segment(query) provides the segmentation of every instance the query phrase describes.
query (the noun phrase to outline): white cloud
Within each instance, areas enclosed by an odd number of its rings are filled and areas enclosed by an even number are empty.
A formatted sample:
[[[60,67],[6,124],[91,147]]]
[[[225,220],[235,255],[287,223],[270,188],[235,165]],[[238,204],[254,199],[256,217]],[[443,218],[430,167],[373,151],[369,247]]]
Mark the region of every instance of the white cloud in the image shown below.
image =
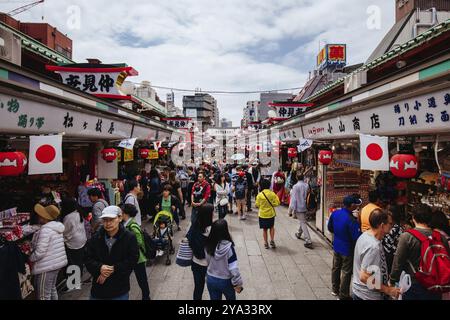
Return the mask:
[[[128,79],[133,81],[150,80],[153,84],[173,87],[230,90],[238,91],[271,89],[301,86],[305,83],[307,71],[314,66],[319,41],[323,41],[348,44],[348,63],[364,62],[394,22],[394,0],[375,1],[382,10],[381,30],[370,30],[366,28],[367,7],[375,3],[371,0],[333,0],[323,1],[301,0],[228,0],[224,1],[214,0],[140,0],[126,1],[88,0],[70,1],[47,1],[16,17],[23,21],[41,21],[41,15],[48,22],[69,35],[73,40],[74,59],[80,63],[89,57],[97,57],[105,63],[125,62],[140,71],[140,77]],[[242,115],[242,108],[247,100],[257,99],[259,95],[215,95],[219,102],[220,116],[230,118],[237,126]],[[68,18],[67,7],[77,5],[81,10],[81,30],[70,30],[67,25]],[[288,39],[311,39],[287,49],[284,45]],[[130,39],[139,39],[139,48],[129,46],[125,35],[131,35]],[[17,7],[17,3],[7,3],[2,6],[7,11]],[[183,93],[176,93],[176,102],[180,107]],[[158,90],[163,99],[166,92]],[[271,54],[275,55],[271,63]]]

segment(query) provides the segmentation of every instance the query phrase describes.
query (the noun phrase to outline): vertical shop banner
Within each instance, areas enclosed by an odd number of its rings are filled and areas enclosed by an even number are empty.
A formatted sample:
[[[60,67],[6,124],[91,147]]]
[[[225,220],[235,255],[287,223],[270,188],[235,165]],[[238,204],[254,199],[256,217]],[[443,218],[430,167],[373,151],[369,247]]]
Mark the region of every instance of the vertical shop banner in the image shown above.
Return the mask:
[[[30,136],[29,165],[29,175],[40,174],[63,173],[62,145],[62,135],[55,135],[53,136]]]
[[[117,150],[117,161],[120,162],[122,161],[122,151],[121,150]]]
[[[159,157],[159,155],[158,150],[149,150],[148,156],[147,159],[151,160],[158,159]]]
[[[367,135],[360,134],[360,166],[361,170],[372,170],[389,171],[389,156],[388,141],[388,137],[383,137]]]
[[[133,149],[129,150],[130,149],[124,149],[124,162],[129,162],[134,160],[134,156]]]

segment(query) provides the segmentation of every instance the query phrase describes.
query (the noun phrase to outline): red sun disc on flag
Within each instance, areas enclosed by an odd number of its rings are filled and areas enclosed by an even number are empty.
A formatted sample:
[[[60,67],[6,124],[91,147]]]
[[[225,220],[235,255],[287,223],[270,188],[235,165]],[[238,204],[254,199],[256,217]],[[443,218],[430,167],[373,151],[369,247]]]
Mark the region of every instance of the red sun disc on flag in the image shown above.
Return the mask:
[[[376,161],[382,158],[383,154],[383,150],[382,149],[378,144],[372,143],[373,144],[369,144],[366,149],[366,153],[369,159]]]
[[[39,162],[44,163],[49,163],[53,161],[55,159],[56,155],[56,151],[54,147],[50,145],[41,145],[36,151],[36,158]]]

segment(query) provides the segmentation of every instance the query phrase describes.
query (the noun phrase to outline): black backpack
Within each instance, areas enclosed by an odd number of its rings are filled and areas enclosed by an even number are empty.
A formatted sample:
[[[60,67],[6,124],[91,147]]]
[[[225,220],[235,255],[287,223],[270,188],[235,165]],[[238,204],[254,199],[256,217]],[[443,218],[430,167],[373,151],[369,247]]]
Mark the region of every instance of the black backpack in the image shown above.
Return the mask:
[[[155,256],[156,251],[155,251],[151,237],[145,229],[143,229],[137,225],[139,224],[135,223],[137,227],[139,227],[139,229],[143,237],[144,241],[145,250],[144,255],[145,255],[147,259],[153,259]],[[135,227],[134,226],[134,224],[129,227],[131,228]]]

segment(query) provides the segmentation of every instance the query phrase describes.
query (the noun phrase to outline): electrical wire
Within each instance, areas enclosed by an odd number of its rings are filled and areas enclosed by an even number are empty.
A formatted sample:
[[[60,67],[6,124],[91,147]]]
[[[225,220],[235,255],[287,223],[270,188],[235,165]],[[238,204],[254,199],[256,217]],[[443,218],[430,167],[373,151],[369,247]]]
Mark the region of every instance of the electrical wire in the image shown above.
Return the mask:
[[[154,85],[150,85],[151,88],[182,92],[208,93],[215,94],[247,94],[268,93],[282,91],[290,91],[302,89],[304,87],[297,87],[277,89],[262,90],[248,91],[237,91],[215,90],[211,90],[193,89],[173,88],[175,87],[160,86]],[[142,83],[135,82],[126,80],[126,81],[137,85],[142,85]]]

